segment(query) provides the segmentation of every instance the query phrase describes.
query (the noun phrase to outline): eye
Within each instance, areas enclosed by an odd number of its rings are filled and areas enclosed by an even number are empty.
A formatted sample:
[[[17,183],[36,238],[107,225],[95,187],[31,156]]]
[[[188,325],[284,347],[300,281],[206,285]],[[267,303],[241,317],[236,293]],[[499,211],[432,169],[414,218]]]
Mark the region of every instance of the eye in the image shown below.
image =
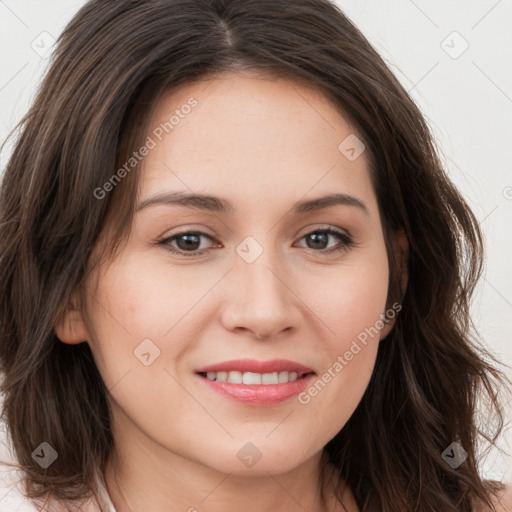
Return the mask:
[[[346,233],[330,228],[324,228],[315,230],[303,236],[300,240],[305,239],[311,242],[307,244],[307,248],[323,254],[348,250],[354,243],[351,237]],[[208,247],[200,249],[202,239],[206,239],[213,240],[212,237],[205,233],[197,231],[185,231],[163,239],[156,244],[167,248],[166,249],[173,253],[185,256],[197,256],[201,255],[207,251]],[[340,242],[333,247],[327,249],[329,242],[329,237],[336,237]]]
[[[332,228],[325,228],[323,229],[318,229],[304,235],[301,239],[305,239],[312,242],[308,244],[308,248],[324,254],[327,253],[338,252],[344,250],[348,250],[354,243],[351,237],[345,233]],[[329,237],[336,237],[341,243],[330,248],[324,247],[329,244]]]
[[[173,235],[158,242],[158,245],[166,246],[170,252],[181,254],[185,256],[196,256],[204,253],[206,249],[199,250],[199,246],[201,245],[201,239],[206,238],[211,240],[211,237],[205,233],[192,231],[188,231]],[[177,250],[173,244],[175,241],[177,245]]]

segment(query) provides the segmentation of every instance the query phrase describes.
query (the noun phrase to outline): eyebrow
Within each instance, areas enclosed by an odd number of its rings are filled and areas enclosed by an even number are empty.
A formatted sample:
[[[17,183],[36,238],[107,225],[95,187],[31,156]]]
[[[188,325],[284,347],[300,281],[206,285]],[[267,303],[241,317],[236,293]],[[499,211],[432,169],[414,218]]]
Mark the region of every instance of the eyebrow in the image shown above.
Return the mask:
[[[210,212],[223,213],[233,213],[235,209],[232,203],[227,200],[215,196],[177,192],[170,192],[168,193],[160,193],[143,200],[136,208],[137,212],[154,205],[172,205],[177,204],[186,207]],[[338,205],[355,207],[361,210],[369,217],[369,210],[363,202],[354,196],[342,193],[336,193],[309,200],[298,201],[294,206],[294,212],[297,214],[303,214],[312,212]]]

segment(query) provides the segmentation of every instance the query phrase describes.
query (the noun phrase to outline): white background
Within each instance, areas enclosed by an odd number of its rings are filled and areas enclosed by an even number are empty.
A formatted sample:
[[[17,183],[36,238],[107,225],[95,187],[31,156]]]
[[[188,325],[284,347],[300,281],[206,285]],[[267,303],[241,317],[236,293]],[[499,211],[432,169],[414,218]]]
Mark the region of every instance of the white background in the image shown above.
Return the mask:
[[[512,363],[512,106],[512,0],[463,0],[457,1],[435,0],[351,0],[337,2],[377,49],[425,114],[438,140],[448,172],[468,200],[479,220],[486,236],[487,256],[486,273],[477,292],[472,308],[475,322],[486,345],[508,364]],[[27,110],[48,61],[39,55],[51,50],[51,38],[57,38],[65,25],[85,2],[77,0],[0,0],[0,141],[4,141],[9,132]],[[494,454],[485,463],[484,472],[487,477],[512,479],[512,460]],[[9,145],[0,158],[1,169],[5,166],[9,151]],[[505,446],[512,450],[512,429],[508,430]]]

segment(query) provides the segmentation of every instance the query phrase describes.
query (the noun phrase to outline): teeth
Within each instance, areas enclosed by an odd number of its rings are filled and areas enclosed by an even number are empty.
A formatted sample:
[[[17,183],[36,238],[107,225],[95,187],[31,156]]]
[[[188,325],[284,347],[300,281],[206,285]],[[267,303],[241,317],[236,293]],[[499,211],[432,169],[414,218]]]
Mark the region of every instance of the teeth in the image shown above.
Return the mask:
[[[261,384],[262,382],[262,374],[249,372],[244,372],[242,378],[242,382],[245,384],[250,384],[248,385],[257,384]]]
[[[237,384],[241,384],[243,381],[243,376],[242,372],[236,371],[229,371],[227,375],[227,382]]]
[[[264,384],[278,384],[279,382],[279,376],[278,372],[275,372],[271,373],[261,374],[261,383]]]
[[[284,383],[288,382],[289,374],[289,372],[285,371],[283,372],[279,372],[278,378],[278,382],[280,383]]]
[[[267,385],[291,382],[298,379],[298,373],[285,371],[281,372],[265,373],[264,374],[251,372],[229,371],[231,372],[207,372],[206,377],[210,380],[220,382],[224,382],[236,384],[240,384],[242,383],[248,385],[262,384]]]

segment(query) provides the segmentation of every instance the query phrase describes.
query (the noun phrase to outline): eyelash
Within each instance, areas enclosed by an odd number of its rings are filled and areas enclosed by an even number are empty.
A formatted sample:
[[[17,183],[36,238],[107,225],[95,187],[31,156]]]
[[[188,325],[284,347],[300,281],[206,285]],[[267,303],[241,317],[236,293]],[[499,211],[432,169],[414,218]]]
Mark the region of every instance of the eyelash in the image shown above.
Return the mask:
[[[326,254],[337,253],[342,251],[346,251],[355,245],[353,239],[347,234],[332,228],[326,228],[322,229],[316,229],[302,236],[300,240],[306,237],[314,234],[323,233],[333,235],[337,237],[341,240],[341,245],[333,248],[317,250],[308,248],[311,251],[322,254]],[[172,241],[186,235],[193,235],[201,237],[213,238],[209,235],[199,231],[184,231],[158,241],[156,245],[165,246],[167,250],[175,254],[182,255],[186,257],[200,256],[210,249],[204,249],[200,251],[189,251],[177,250],[170,245]]]

